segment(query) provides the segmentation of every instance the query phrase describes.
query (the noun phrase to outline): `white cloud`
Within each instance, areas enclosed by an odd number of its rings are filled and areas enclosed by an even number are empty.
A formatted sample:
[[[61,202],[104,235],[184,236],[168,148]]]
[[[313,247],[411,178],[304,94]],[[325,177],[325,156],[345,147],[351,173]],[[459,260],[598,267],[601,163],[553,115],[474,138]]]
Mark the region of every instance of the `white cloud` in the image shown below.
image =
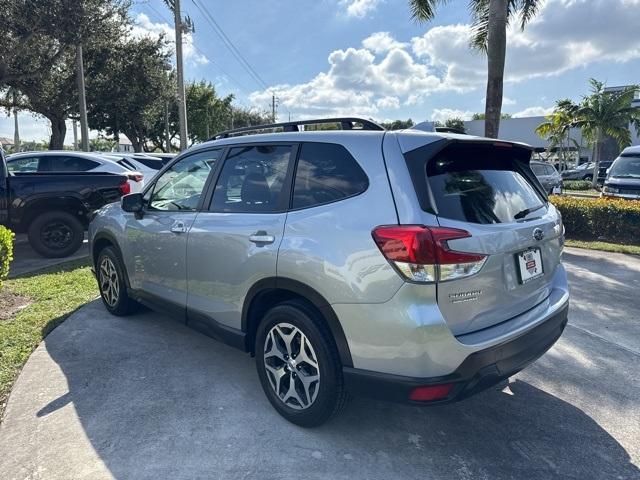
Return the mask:
[[[483,94],[486,81],[486,56],[469,48],[470,26],[465,23],[431,27],[424,35],[410,39],[410,43],[404,43],[387,32],[376,32],[363,39],[361,48],[344,48],[328,54],[328,67],[305,83],[278,85],[264,92],[255,92],[249,97],[257,105],[266,105],[274,88],[284,105],[294,114],[314,116],[349,113],[375,115],[378,110],[395,106],[395,101],[385,100],[389,97],[397,98],[399,105],[422,106],[428,96],[437,92],[465,93],[474,91]],[[556,76],[569,70],[598,62],[623,62],[640,57],[640,36],[637,31],[640,20],[640,0],[546,0],[537,16],[522,32],[516,24],[509,28],[505,81],[512,85],[536,78]],[[339,0],[354,12],[368,11],[378,2],[361,0]],[[544,112],[548,109],[530,107],[517,114]],[[503,106],[516,105],[516,99],[504,98]],[[580,25],[572,29],[567,25]]]
[[[398,97],[389,96],[378,99],[376,102],[376,107],[383,109],[398,109],[400,106],[400,101]]]
[[[375,10],[380,2],[380,0],[341,0],[341,4],[346,8],[346,12],[348,16],[359,18],[363,18],[369,13]]]
[[[541,116],[547,116],[553,112],[553,107],[532,106],[534,107],[529,107],[519,112],[513,114],[512,116],[516,118],[522,117]]]
[[[430,117],[430,121],[435,121],[444,122],[449,119],[454,118],[459,118],[463,120],[470,120],[474,112],[458,110],[456,109],[443,108],[441,109],[434,109]]]
[[[161,35],[175,47],[175,32],[174,27],[166,23],[154,23],[145,13],[140,13],[136,16],[134,25],[131,32],[134,37],[146,37],[157,38]],[[192,34],[187,33],[183,35],[183,54],[186,61],[191,62],[195,65],[201,65],[208,64],[209,60],[203,55],[196,50]]]
[[[444,89],[441,80],[429,71],[426,65],[415,62],[414,58],[405,50],[397,48],[391,50],[379,60],[367,49],[350,48],[333,52],[328,56],[329,70],[321,73],[308,82],[296,85],[276,85],[271,89],[250,94],[250,99],[254,104],[261,105],[267,104],[274,90],[282,103],[293,114],[303,114],[307,116],[320,116],[330,114],[340,115],[355,112],[366,115],[376,114],[379,108],[395,108],[401,104],[401,98],[417,101],[432,92]]]
[[[640,36],[636,33],[640,21],[640,0],[546,0],[539,13],[523,31],[514,23],[508,31],[508,40],[505,79],[507,83],[515,83],[539,77],[557,76],[569,70],[597,62],[623,62],[640,57]],[[445,82],[464,88],[482,85],[486,80],[486,57],[469,50],[470,26],[457,24],[434,27],[421,36],[412,39],[413,52],[420,58],[445,72]],[[568,28],[567,25],[579,25],[579,28]]]
[[[375,54],[380,54],[388,52],[390,50],[397,48],[403,48],[407,45],[398,41],[391,36],[389,32],[377,32],[364,39],[362,42],[363,47],[369,50]]]

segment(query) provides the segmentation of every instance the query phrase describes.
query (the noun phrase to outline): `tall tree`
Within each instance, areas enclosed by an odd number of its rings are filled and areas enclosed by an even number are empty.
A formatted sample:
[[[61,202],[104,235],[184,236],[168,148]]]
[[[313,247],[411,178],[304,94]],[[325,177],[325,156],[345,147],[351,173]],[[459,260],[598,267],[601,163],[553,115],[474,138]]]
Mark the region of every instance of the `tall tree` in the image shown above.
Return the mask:
[[[614,138],[621,149],[631,144],[630,126],[634,127],[640,135],[640,110],[631,106],[636,92],[640,91],[640,86],[632,85],[616,91],[606,90],[604,83],[590,78],[591,95],[585,96],[575,111],[575,126],[581,128],[583,134],[594,147],[594,159],[595,167],[592,185],[595,189],[597,182],[597,174],[601,157],[602,147],[606,137]]]
[[[164,118],[164,109],[166,96],[171,87],[170,80],[167,74],[170,69],[169,58],[164,39],[154,39],[146,37],[141,39],[125,38],[115,45],[105,46],[99,56],[101,68],[88,79],[87,87],[89,100],[89,124],[92,128],[105,131],[109,135],[116,137],[123,133],[128,137],[132,144],[134,151],[139,152],[143,151],[146,140],[155,121]]]
[[[575,149],[579,147],[575,139],[571,138],[571,130],[575,125],[576,114],[578,106],[568,99],[564,99],[556,102],[553,112],[546,118],[545,122],[541,123],[536,129],[537,134],[548,141],[548,152],[555,150],[558,154],[560,161],[560,169],[562,170],[566,167],[567,159],[572,143]]]
[[[67,0],[0,0],[3,22],[6,32],[0,45],[0,86],[8,86],[18,89],[26,98],[24,108],[44,116],[50,121],[51,127],[50,149],[62,149],[66,132],[66,119],[78,111],[78,97],[76,69],[76,46],[81,42],[85,48],[85,74],[92,76],[92,53],[100,48],[100,44],[111,44],[118,41],[128,24],[126,15],[129,4],[129,0],[78,0],[71,6]]]
[[[499,131],[503,94],[503,85],[506,50],[506,32],[510,21],[518,18],[522,29],[534,17],[543,0],[470,0],[469,5],[473,22],[473,35],[471,41],[473,47],[486,53],[488,69],[485,111],[485,136],[492,138],[497,138]],[[440,4],[445,4],[449,0],[409,0],[412,18],[418,21],[424,22],[432,20],[435,16],[436,7]]]

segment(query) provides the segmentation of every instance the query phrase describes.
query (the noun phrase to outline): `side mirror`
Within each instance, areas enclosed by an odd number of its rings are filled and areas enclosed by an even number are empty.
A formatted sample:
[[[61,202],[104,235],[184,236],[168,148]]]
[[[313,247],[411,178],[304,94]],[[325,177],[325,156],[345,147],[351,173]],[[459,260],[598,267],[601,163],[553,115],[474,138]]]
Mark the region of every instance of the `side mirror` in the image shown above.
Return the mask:
[[[139,214],[143,212],[144,206],[144,202],[142,193],[134,193],[123,196],[121,199],[121,207],[123,211],[133,213]]]

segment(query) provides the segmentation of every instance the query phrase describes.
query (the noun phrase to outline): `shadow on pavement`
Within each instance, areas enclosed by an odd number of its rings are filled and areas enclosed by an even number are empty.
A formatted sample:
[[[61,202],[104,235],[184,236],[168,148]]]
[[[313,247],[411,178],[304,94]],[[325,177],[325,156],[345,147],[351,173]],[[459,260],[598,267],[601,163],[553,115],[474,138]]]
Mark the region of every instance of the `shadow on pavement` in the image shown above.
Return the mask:
[[[66,377],[69,392],[40,409],[38,417],[46,418],[71,402],[84,431],[98,455],[115,478],[304,478],[308,479],[483,478],[640,478],[640,473],[623,447],[582,409],[534,386],[549,378],[578,385],[590,373],[578,363],[565,364],[553,355],[545,356],[529,375],[511,385],[512,395],[493,389],[455,405],[419,408],[354,398],[343,414],[319,429],[307,430],[290,425],[275,413],[261,391],[252,358],[192,331],[175,322],[150,312],[123,319],[109,316],[96,301],[84,309],[84,317],[75,316],[47,337],[46,348]],[[601,402],[615,402],[615,391]]]

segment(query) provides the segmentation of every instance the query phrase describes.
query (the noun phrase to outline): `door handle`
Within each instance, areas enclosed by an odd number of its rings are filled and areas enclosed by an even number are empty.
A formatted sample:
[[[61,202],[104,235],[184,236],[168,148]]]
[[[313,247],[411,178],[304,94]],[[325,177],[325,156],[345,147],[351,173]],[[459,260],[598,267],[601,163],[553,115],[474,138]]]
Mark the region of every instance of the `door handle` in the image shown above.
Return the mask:
[[[183,222],[179,221],[174,223],[174,225],[170,228],[171,232],[179,234],[182,233],[187,233],[187,228]]]
[[[249,239],[252,242],[258,244],[269,244],[274,242],[276,238],[272,235],[268,235],[267,232],[260,230],[262,231],[258,231],[250,236]]]

